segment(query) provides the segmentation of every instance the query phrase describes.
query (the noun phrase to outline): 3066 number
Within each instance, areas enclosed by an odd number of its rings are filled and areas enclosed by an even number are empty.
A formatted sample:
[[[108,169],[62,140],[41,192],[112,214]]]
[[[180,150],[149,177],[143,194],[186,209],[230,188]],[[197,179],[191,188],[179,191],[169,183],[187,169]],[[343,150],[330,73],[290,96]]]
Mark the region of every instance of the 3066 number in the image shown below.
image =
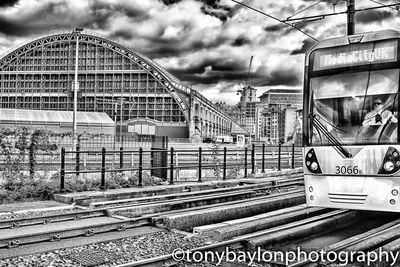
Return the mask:
[[[358,169],[358,166],[335,166],[336,168],[336,174],[353,174],[358,175],[356,174],[361,174],[361,170]]]

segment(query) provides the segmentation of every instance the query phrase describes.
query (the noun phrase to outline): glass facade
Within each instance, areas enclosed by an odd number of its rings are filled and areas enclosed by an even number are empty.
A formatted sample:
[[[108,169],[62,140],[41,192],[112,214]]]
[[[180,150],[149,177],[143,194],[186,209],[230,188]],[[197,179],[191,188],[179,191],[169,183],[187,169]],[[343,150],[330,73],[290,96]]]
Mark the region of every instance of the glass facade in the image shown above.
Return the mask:
[[[94,112],[106,112],[110,117],[119,121],[121,116],[123,121],[139,118],[148,118],[160,122],[186,122],[182,107],[175,96],[170,93],[171,89],[160,76],[154,73],[147,63],[134,57],[125,50],[118,49],[117,45],[89,35],[80,35],[79,43],[78,80],[79,84],[78,103],[77,111]],[[32,109],[47,110],[73,110],[73,91],[75,63],[76,36],[71,34],[61,34],[56,36],[49,37],[21,47],[7,55],[2,61],[0,68],[0,108]],[[124,101],[121,115],[120,113],[121,107],[112,102],[120,102],[121,97]]]

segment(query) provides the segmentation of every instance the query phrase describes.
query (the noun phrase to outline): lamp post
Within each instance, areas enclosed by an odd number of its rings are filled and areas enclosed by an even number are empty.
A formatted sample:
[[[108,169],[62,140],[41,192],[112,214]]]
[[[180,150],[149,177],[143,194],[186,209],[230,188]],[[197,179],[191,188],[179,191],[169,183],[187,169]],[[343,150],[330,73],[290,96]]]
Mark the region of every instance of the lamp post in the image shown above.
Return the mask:
[[[76,146],[77,132],[77,117],[76,119],[77,113],[77,93],[79,89],[78,76],[78,59],[79,39],[79,34],[84,30],[81,28],[75,28],[72,33],[76,36],[75,66],[75,79],[73,89],[74,89],[73,102],[73,135],[72,150],[74,150]]]

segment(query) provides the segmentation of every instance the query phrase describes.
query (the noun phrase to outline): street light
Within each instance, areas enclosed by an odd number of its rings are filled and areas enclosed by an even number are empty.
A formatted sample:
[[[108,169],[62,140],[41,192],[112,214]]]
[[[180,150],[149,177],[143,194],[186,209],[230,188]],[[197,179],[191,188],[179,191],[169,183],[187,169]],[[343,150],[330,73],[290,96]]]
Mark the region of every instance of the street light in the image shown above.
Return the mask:
[[[74,150],[76,146],[77,132],[77,120],[76,116],[77,110],[77,93],[79,89],[78,76],[78,56],[79,40],[79,36],[82,31],[83,31],[83,28],[75,28],[72,32],[76,37],[75,66],[75,80],[74,84],[73,109],[73,135],[72,150]]]

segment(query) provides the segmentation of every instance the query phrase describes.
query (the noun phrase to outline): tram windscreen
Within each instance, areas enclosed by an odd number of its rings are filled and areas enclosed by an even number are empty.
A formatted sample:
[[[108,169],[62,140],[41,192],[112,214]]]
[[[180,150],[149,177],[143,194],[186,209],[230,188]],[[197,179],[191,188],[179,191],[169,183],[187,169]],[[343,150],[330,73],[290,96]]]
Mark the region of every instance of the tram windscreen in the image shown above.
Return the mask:
[[[399,70],[390,69],[388,70],[380,70],[316,77],[310,79],[313,100],[312,105],[313,113],[337,141],[344,145],[361,144],[397,143],[398,108]],[[312,132],[312,145],[330,145],[328,138],[318,128],[314,128]]]

